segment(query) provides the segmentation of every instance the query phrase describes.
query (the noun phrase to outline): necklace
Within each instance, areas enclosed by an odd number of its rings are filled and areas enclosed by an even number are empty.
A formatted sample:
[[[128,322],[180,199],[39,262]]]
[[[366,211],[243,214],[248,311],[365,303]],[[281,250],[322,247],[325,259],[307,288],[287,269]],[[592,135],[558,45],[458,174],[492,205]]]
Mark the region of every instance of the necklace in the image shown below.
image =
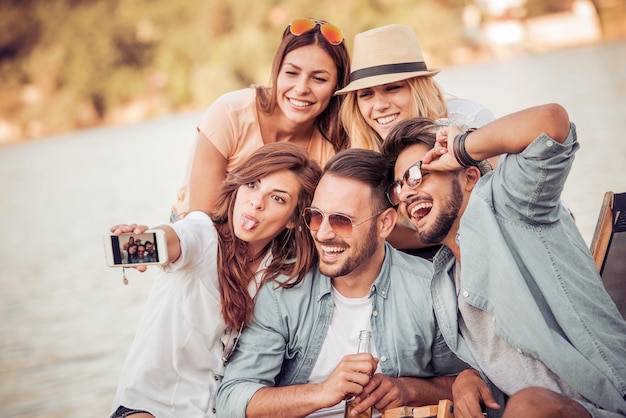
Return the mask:
[[[248,263],[254,263],[258,261],[265,253],[265,251],[261,251],[260,253],[253,258],[251,259],[247,258],[246,261]]]
[[[271,244],[271,242],[270,242],[256,255],[251,259],[246,257],[246,263],[255,263],[265,255],[269,249]]]

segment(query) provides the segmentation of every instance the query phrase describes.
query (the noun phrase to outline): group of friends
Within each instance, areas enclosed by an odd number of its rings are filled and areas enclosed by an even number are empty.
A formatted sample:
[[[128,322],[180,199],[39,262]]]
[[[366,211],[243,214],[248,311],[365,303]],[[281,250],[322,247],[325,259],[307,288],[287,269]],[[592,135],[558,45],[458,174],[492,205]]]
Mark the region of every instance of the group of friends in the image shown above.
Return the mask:
[[[126,242],[120,247],[121,264],[134,264],[158,262],[158,256],[155,250],[154,245],[151,241],[142,242],[141,238],[135,238],[134,236],[130,236],[127,242]]]
[[[560,195],[579,146],[575,126],[559,104],[538,105],[497,119],[480,104],[446,95],[433,78],[439,71],[427,67],[413,30],[395,23],[356,34],[351,61],[340,28],[317,19],[295,19],[285,30],[273,62],[270,85],[252,87],[225,94],[212,104],[200,120],[185,183],[173,208],[171,222],[157,227],[165,231],[169,262],[156,277],[119,382],[110,417],[341,417],[345,399],[356,396],[352,417],[372,407],[374,417],[396,406],[433,404],[444,398],[453,400],[455,417],[626,417],[626,323],[605,290],[592,257]],[[356,353],[360,330],[372,331],[372,353]],[[145,232],[147,225],[121,224],[110,228],[116,234]]]

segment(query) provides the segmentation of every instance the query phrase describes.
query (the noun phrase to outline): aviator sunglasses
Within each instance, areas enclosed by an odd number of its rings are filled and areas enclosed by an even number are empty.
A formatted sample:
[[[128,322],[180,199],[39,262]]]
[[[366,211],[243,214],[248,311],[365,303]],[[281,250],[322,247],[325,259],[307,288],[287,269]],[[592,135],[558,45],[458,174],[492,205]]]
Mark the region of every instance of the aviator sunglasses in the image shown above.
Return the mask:
[[[390,203],[395,206],[400,203],[400,194],[404,183],[412,190],[416,189],[421,183],[424,175],[421,170],[422,161],[418,161],[407,169],[401,179],[393,182],[387,187],[386,192],[387,197]]]
[[[317,209],[309,208],[304,208],[303,215],[306,225],[311,231],[315,232],[319,230],[324,219],[327,216],[331,228],[336,234],[343,238],[347,238],[351,236],[353,227],[356,227],[365,223],[382,213],[385,209],[380,211],[366,219],[358,223],[354,223],[351,218],[345,215],[334,213],[327,214]]]
[[[320,31],[326,40],[332,45],[340,45],[344,40],[342,31],[337,27],[324,21],[308,18],[297,18],[292,21],[289,26],[290,33],[296,36],[299,36],[313,29],[318,25],[320,26]]]

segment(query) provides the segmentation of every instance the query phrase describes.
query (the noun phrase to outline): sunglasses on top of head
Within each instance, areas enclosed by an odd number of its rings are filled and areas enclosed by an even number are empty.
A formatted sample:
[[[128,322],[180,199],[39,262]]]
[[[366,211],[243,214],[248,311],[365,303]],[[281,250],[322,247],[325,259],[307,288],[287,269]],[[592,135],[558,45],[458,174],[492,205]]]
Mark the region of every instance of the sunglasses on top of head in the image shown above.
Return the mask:
[[[386,195],[390,203],[395,206],[400,203],[400,194],[404,183],[411,189],[414,190],[420,185],[425,174],[421,172],[422,161],[418,161],[409,167],[405,172],[400,180],[396,180],[387,187],[386,191]]]
[[[385,209],[381,210],[363,221],[356,223],[349,217],[345,215],[334,213],[326,214],[320,210],[308,207],[303,210],[303,217],[306,225],[311,231],[315,232],[319,230],[325,217],[327,217],[331,228],[336,234],[343,238],[347,238],[351,236],[353,228],[361,225],[381,214]]]
[[[299,36],[313,29],[319,25],[320,27],[320,31],[326,40],[333,45],[340,45],[344,40],[342,31],[337,27],[327,22],[320,20],[309,18],[297,18],[292,21],[289,26],[290,33],[295,36]]]

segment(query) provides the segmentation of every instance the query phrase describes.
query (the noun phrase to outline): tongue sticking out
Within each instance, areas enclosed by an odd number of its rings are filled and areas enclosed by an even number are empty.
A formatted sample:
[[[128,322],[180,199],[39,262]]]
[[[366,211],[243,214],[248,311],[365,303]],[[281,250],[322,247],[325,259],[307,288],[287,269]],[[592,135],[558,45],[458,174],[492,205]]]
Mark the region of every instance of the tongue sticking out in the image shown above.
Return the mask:
[[[255,219],[250,218],[245,215],[241,217],[241,225],[242,229],[248,231],[254,228],[258,223]]]

